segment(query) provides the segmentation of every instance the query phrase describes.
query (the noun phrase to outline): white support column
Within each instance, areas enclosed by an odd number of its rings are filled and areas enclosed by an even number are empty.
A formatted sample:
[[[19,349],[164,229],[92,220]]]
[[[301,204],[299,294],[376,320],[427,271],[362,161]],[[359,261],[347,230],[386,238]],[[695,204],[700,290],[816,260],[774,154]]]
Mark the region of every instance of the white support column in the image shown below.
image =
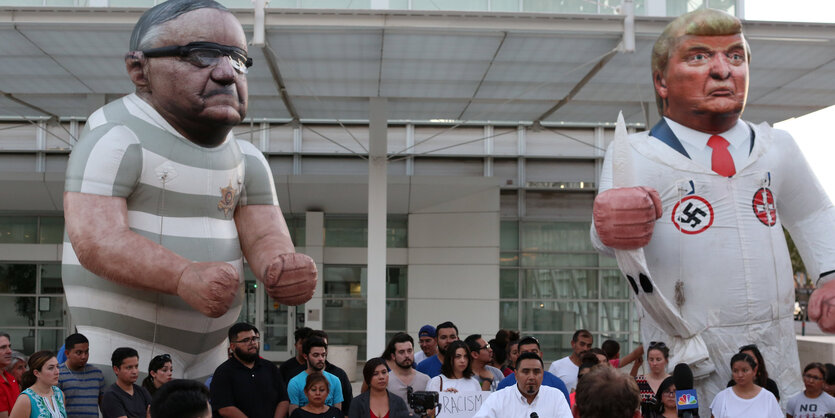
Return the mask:
[[[369,109],[369,159],[368,206],[367,297],[367,348],[366,359],[378,356],[385,347],[386,301],[386,232],[387,210],[387,98],[370,98]]]

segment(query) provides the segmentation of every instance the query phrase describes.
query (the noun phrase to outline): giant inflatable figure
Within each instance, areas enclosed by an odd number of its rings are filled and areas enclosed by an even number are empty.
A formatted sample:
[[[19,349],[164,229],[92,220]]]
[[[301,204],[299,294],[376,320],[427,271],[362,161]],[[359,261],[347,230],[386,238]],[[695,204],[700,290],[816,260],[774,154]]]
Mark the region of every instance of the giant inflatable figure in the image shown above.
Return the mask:
[[[295,253],[276,195],[272,174],[262,153],[251,144],[234,139],[231,129],[243,120],[247,107],[247,70],[250,65],[244,31],[234,16],[213,0],[169,0],[146,11],[135,26],[125,63],[136,92],[99,108],[88,119],[83,132],[69,159],[63,203],[66,223],[62,276],[72,320],[91,341],[91,363],[109,365],[109,355],[116,346],[133,346],[146,361],[158,354],[171,353],[175,370],[192,379],[210,375],[216,366],[228,358],[224,338],[229,327],[237,321],[242,302],[243,256],[271,298],[288,305],[302,304],[312,298],[317,274],[315,263],[307,256]]]
[[[677,18],[667,26],[652,49],[652,74],[659,110],[664,118],[649,131],[630,135],[606,150],[599,195],[595,200],[592,240],[601,252],[618,255],[618,261],[640,301],[642,341],[664,341],[671,345],[673,358],[693,363],[702,416],[709,416],[708,406],[716,393],[725,388],[731,377],[728,360],[742,345],[756,343],[766,359],[769,374],[779,385],[783,401],[802,389],[793,318],[794,289],[791,264],[782,228],[786,227],[797,244],[809,273],[818,282],[810,312],[829,331],[835,318],[831,310],[835,261],[835,210],[790,135],[763,124],[755,125],[739,120],[747,98],[749,49],[739,20],[720,11],[702,9]],[[624,255],[639,250],[640,263],[631,265]]]

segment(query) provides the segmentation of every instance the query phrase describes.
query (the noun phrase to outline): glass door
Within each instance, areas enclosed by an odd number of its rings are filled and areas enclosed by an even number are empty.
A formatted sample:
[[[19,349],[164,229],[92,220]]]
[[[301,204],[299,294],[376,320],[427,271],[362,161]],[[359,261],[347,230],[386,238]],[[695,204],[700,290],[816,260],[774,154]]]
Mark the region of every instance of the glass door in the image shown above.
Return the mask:
[[[271,361],[285,361],[293,355],[291,351],[293,347],[293,335],[295,328],[296,309],[279,303],[269,298],[263,285],[255,279],[248,266],[245,270],[244,299],[241,314],[239,320],[255,325],[261,331],[261,357]]]

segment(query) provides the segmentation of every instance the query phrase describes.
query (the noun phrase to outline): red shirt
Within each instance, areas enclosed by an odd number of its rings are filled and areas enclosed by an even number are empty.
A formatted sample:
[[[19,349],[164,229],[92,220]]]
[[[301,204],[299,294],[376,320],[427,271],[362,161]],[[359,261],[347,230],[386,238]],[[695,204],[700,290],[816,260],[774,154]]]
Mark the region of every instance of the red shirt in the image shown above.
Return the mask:
[[[4,370],[2,370],[2,376],[6,379],[0,379],[0,412],[6,412],[10,413],[15,402],[20,393],[19,385],[12,375]]]

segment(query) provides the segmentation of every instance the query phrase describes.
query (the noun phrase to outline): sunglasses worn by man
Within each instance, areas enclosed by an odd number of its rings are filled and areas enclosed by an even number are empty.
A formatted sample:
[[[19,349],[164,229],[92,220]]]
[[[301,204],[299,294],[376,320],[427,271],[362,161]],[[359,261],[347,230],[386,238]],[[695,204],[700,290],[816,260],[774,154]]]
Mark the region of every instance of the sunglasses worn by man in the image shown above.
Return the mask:
[[[217,65],[220,59],[228,57],[231,65],[239,74],[248,74],[248,69],[253,63],[252,58],[248,57],[243,49],[237,47],[218,44],[211,42],[192,42],[183,46],[166,46],[139,51],[147,58],[166,57],[179,57],[185,61],[201,68],[212,67]]]

